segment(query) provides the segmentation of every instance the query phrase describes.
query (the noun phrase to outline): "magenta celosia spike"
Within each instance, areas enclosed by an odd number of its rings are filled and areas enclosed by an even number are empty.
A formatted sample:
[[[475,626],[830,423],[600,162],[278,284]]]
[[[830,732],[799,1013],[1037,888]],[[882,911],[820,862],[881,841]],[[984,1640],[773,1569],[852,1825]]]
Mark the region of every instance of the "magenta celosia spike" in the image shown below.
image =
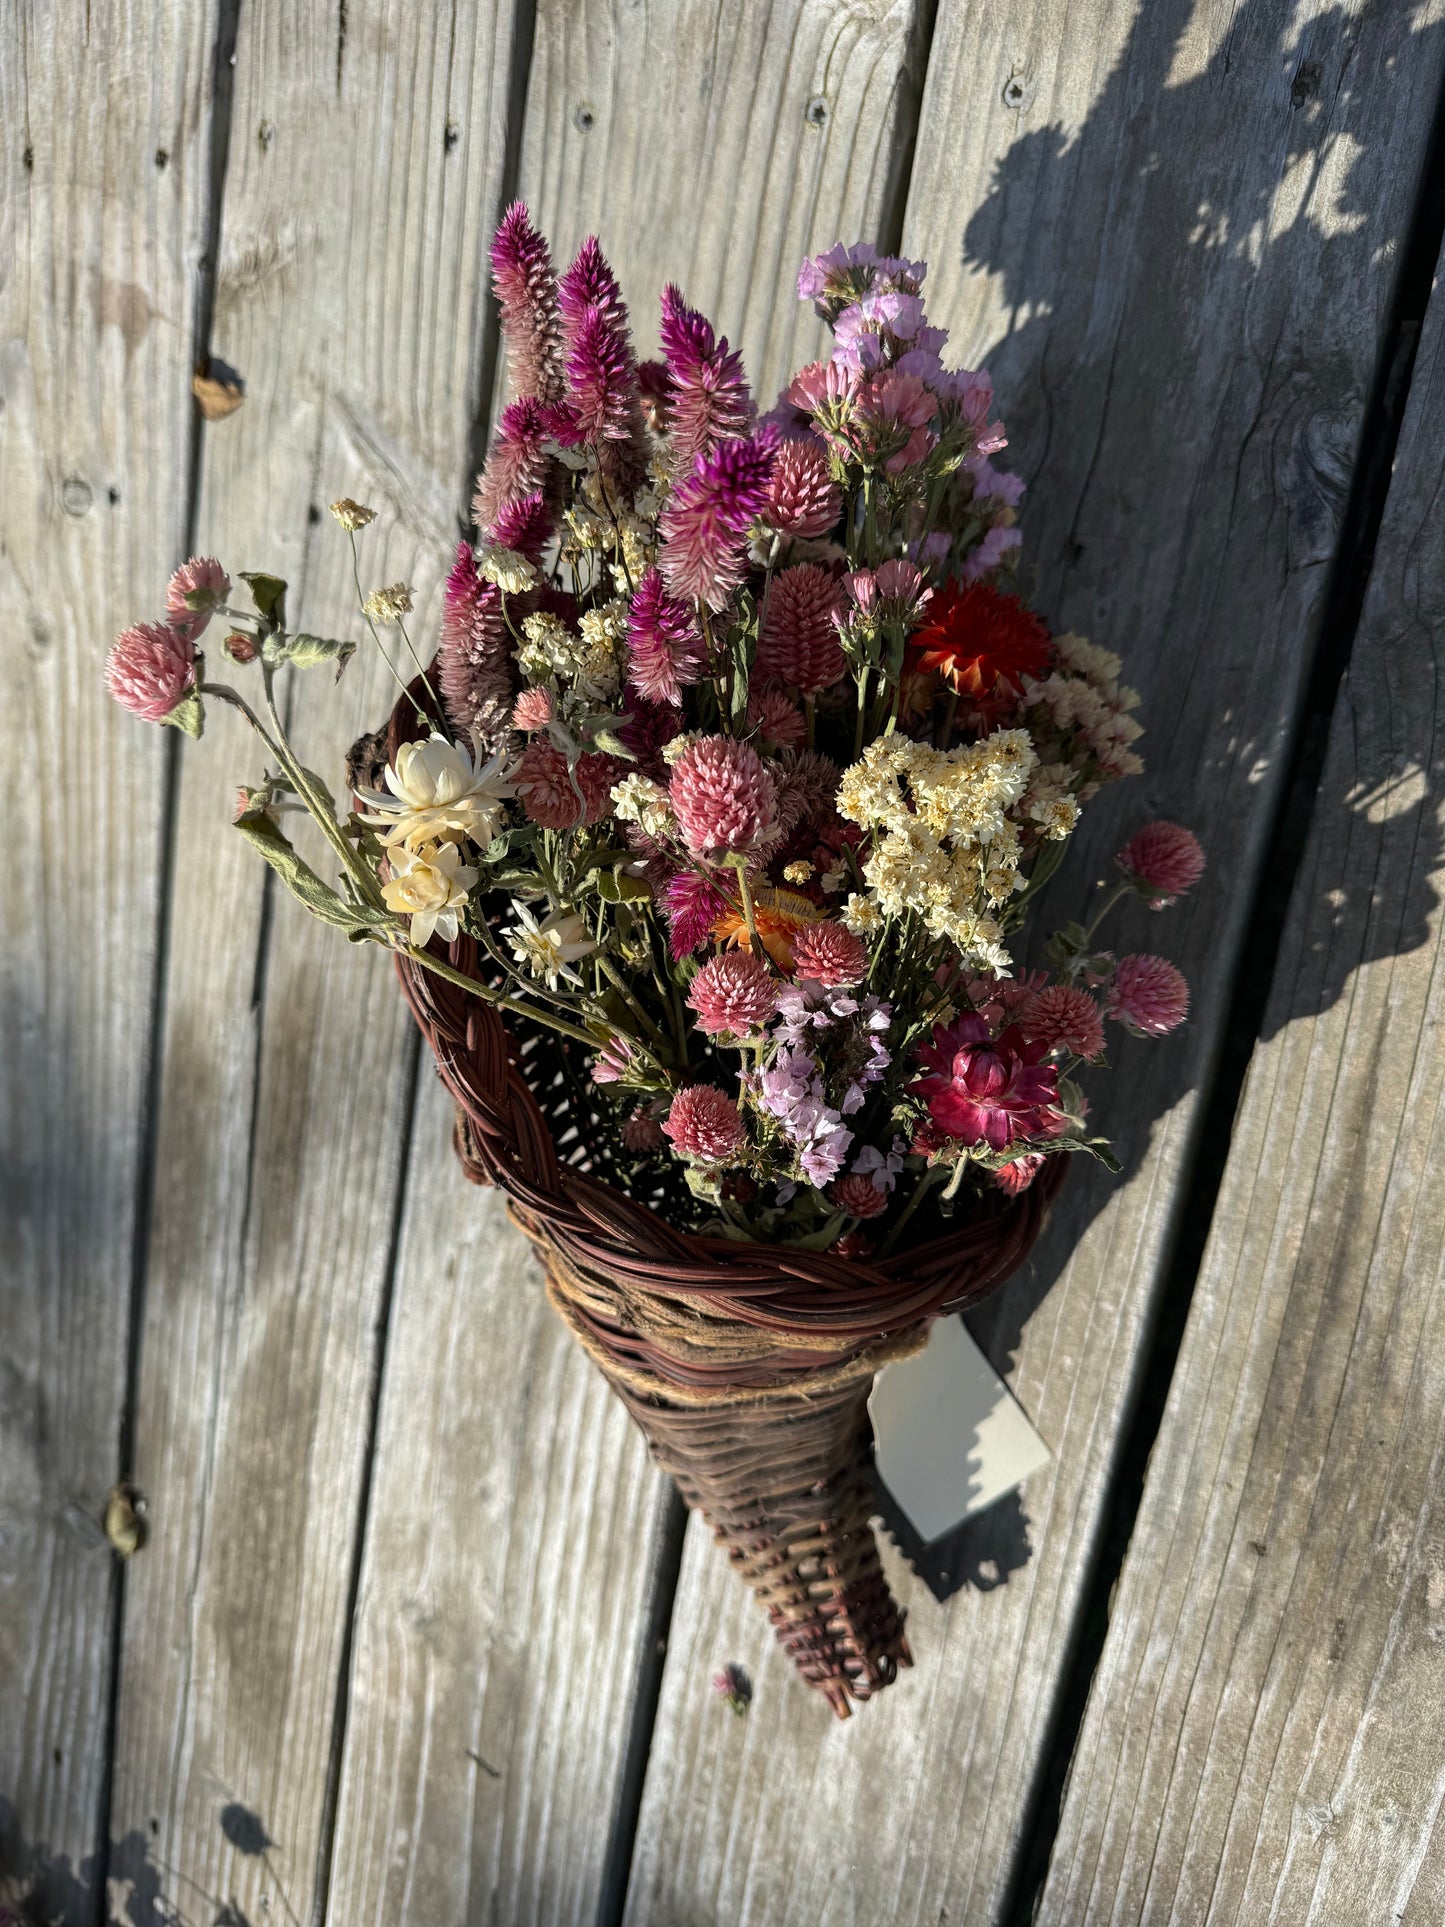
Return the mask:
[[[752,398],[742,370],[741,356],[730,351],[726,337],[719,342],[709,321],[687,305],[675,286],[670,285],[663,292],[660,333],[669,372],[668,429],[676,466],[684,470],[699,453],[705,453],[720,441],[747,435],[753,415]]]
[[[638,584],[628,613],[629,686],[652,702],[673,704],[679,702],[681,689],[698,681],[706,665],[706,650],[690,606],[669,595],[657,569],[649,567]]]
[[[479,529],[491,529],[497,515],[507,506],[546,486],[553,459],[544,446],[549,438],[546,416],[551,413],[531,396],[510,402],[501,415],[499,430],[478,483],[472,506],[474,520]]]
[[[722,442],[708,454],[697,456],[692,474],[679,483],[659,525],[665,542],[659,557],[659,569],[671,594],[686,599],[699,599],[719,609],[747,572],[745,534],[766,501],[776,451],[770,441],[736,439]]]
[[[559,283],[558,298],[563,327],[569,347],[589,308],[596,308],[617,333],[625,336],[628,324],[628,312],[615,276],[603,255],[597,238],[589,235]]]
[[[445,588],[438,659],[438,677],[449,717],[457,730],[474,730],[490,748],[496,748],[507,734],[514,697],[510,643],[498,588],[480,576],[471,545],[461,542]]]
[[[632,359],[626,338],[599,308],[589,306],[572,335],[567,360],[569,391],[583,439],[589,442],[625,441],[630,437],[635,400]]]
[[[717,920],[730,906],[729,900],[706,874],[686,869],[676,874],[666,886],[663,899],[669,922],[670,946],[673,958],[678,960],[697,951],[707,942]]]
[[[499,545],[526,555],[534,563],[540,562],[542,551],[555,526],[554,514],[542,492],[536,491],[506,505],[500,510],[491,526],[492,536]]]
[[[515,394],[552,402],[562,394],[561,331],[557,281],[546,240],[534,227],[525,204],[518,200],[509,208],[494,237],[490,255],[507,352],[509,377]]]

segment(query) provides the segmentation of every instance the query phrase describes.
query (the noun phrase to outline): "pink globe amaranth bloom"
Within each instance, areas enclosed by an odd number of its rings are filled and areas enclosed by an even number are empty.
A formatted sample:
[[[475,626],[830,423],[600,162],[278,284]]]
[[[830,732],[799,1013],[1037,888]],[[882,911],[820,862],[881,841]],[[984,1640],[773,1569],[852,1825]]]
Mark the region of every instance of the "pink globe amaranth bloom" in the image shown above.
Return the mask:
[[[669,787],[670,799],[686,844],[693,853],[746,851],[773,822],[776,796],[774,782],[750,743],[722,737],[709,737],[688,745],[674,766]]]
[[[623,1121],[620,1134],[624,1148],[635,1153],[643,1153],[661,1149],[666,1142],[661,1123],[647,1111],[639,1109],[631,1114]]]
[[[1045,1063],[1045,1046],[1028,1041],[1019,1027],[1012,1024],[994,1039],[986,1021],[969,1013],[934,1031],[931,1042],[918,1053],[926,1073],[907,1088],[926,1102],[932,1123],[949,1137],[967,1145],[982,1142],[999,1151],[1016,1141],[1057,1135],[1062,1125],[1056,1067]]]
[[[673,1099],[662,1129],[678,1154],[711,1164],[724,1163],[743,1146],[746,1136],[745,1128],[736,1104],[720,1089],[707,1085],[693,1085],[680,1090]]]
[[[863,1260],[871,1256],[875,1247],[875,1240],[859,1227],[854,1227],[837,1238],[831,1248],[833,1253],[842,1258]]]
[[[1096,1058],[1104,1048],[1103,1024],[1096,1001],[1085,989],[1069,985],[1052,985],[1043,988],[1025,1002],[1019,1015],[1019,1025],[1029,1040],[1043,1044],[1046,1049],[1072,1052],[1085,1059]]]
[[[772,582],[758,647],[756,669],[758,677],[795,687],[805,696],[814,695],[839,681],[847,667],[834,619],[843,605],[840,581],[820,566],[804,563],[783,570]]]
[[[763,963],[746,951],[735,950],[709,960],[698,973],[689,989],[687,1002],[697,1015],[698,1028],[711,1035],[726,1033],[742,1037],[757,1029],[775,1010],[777,998],[774,983]]]
[[[1160,820],[1141,827],[1119,852],[1115,861],[1147,898],[1152,909],[1161,910],[1193,887],[1205,869],[1205,854],[1195,834],[1169,821]]]
[[[216,607],[223,603],[230,589],[230,579],[217,559],[210,557],[193,557],[180,566],[170,578],[166,594],[166,610],[169,623],[194,642],[205,630]],[[192,609],[185,599],[189,593],[206,599],[200,608]]]
[[[551,742],[535,741],[523,754],[516,777],[517,793],[529,818],[544,828],[557,830],[595,823],[608,813],[615,766],[613,759],[601,754],[582,754],[575,765],[576,788],[570,776],[566,757]]]
[[[877,1189],[867,1175],[851,1174],[835,1180],[828,1194],[835,1206],[850,1216],[863,1220],[871,1219],[881,1215],[887,1210],[889,1202],[887,1194]]]
[[[1045,1153],[1028,1153],[993,1172],[993,1185],[1008,1196],[1017,1196],[1029,1188],[1045,1162]]]
[[[162,723],[185,698],[195,682],[195,653],[191,636],[170,623],[136,624],[118,636],[107,657],[104,674],[111,697],[141,719]]]
[[[1183,1023],[1189,1009],[1189,989],[1181,972],[1165,958],[1146,954],[1127,954],[1117,961],[1107,998],[1106,1013],[1135,1035],[1153,1038],[1167,1034]]]
[[[545,729],[551,720],[553,707],[551,692],[543,687],[530,687],[521,692],[516,701],[512,717],[513,727],[522,732],[530,733]]]
[[[667,407],[668,431],[676,466],[683,470],[721,441],[747,435],[753,415],[752,401],[739,354],[730,350],[726,337],[719,341],[709,321],[687,305],[678,289],[670,284],[663,291],[660,334],[669,376]]]
[[[517,395],[550,403],[561,399],[563,383],[557,280],[546,241],[532,224],[525,204],[518,200],[509,207],[492,241],[490,257],[506,349],[510,384]]]
[[[729,899],[710,878],[700,872],[682,871],[672,877],[665,887],[664,904],[669,921],[671,956],[676,961],[693,954],[710,940],[715,923],[724,912],[733,907]]]
[[[784,441],[778,449],[768,496],[763,513],[770,526],[795,537],[816,537],[825,535],[836,525],[841,511],[842,490],[832,478],[826,449],[815,440]]]
[[[690,605],[669,594],[657,568],[648,568],[637,586],[628,611],[629,686],[652,702],[671,704],[679,702],[682,688],[697,683],[706,666],[706,647]]]
[[[822,922],[804,927],[793,942],[795,974],[799,979],[811,979],[827,988],[844,988],[856,985],[866,976],[869,962],[867,947],[859,936],[837,923]]]
[[[776,453],[771,441],[735,439],[718,444],[711,452],[697,457],[691,474],[680,479],[658,525],[663,541],[658,564],[668,589],[679,598],[699,600],[719,609],[745,577],[747,566],[746,533],[765,505]]]
[[[480,577],[470,544],[461,542],[444,590],[437,675],[448,716],[459,732],[475,730],[490,750],[497,748],[510,724],[514,693],[511,647],[498,587]]]
[[[747,713],[748,722],[756,728],[761,738],[779,749],[794,748],[803,742],[806,732],[804,715],[781,689],[750,692]]]
[[[503,410],[497,436],[488,455],[472,503],[473,519],[480,530],[493,530],[499,513],[511,503],[544,489],[551,472],[553,459],[546,448],[548,438],[542,403],[530,396],[513,401]]]

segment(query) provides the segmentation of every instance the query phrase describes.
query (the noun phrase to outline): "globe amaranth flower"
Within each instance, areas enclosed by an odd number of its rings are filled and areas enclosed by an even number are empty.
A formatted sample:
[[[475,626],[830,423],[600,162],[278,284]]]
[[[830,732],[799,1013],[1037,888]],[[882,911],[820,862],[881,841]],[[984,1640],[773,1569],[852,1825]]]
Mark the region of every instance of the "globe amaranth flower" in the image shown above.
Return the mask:
[[[869,959],[867,947],[858,936],[838,923],[820,922],[800,930],[794,943],[793,958],[796,975],[801,979],[811,979],[827,988],[851,987],[861,982],[868,972]]]
[[[457,938],[459,914],[478,875],[477,869],[462,864],[460,847],[454,842],[428,843],[415,850],[402,845],[389,852],[388,863],[392,874],[382,887],[383,902],[393,913],[409,916],[412,942],[422,948],[437,934],[450,943]]]
[[[580,914],[555,911],[539,922],[531,910],[520,901],[514,900],[513,907],[518,920],[503,931],[517,961],[555,990],[562,981],[580,987],[582,980],[571,964],[591,954],[599,947],[588,933],[586,922]]]
[[[1192,888],[1205,869],[1205,854],[1193,832],[1171,822],[1160,820],[1143,826],[1119,852],[1115,861],[1153,910],[1162,909]]]
[[[874,1219],[888,1209],[888,1195],[876,1189],[869,1177],[857,1174],[849,1174],[834,1181],[828,1193],[831,1202],[847,1215],[862,1220]]]
[[[842,505],[842,488],[832,479],[827,451],[816,439],[784,441],[778,448],[766,502],[762,512],[765,520],[780,532],[801,538],[825,536],[837,525]]]
[[[709,1035],[729,1034],[740,1037],[752,1033],[773,1014],[778,999],[774,982],[763,963],[746,951],[733,951],[711,959],[700,969],[688,992],[687,1002],[697,1015],[698,1027]]]
[[[1055,657],[1047,626],[1021,601],[980,582],[963,586],[948,580],[935,593],[925,622],[910,640],[910,666],[942,674],[955,690],[971,698],[980,707],[1003,705],[1023,695],[1025,677],[1037,680],[1047,675]]]
[[[190,636],[169,623],[136,624],[118,636],[107,657],[105,677],[109,693],[117,702],[144,720],[163,723],[186,698],[195,684],[195,650]]]
[[[611,758],[595,753],[582,754],[569,772],[568,758],[549,741],[538,740],[529,745],[516,768],[515,791],[529,818],[545,829],[560,830],[598,822],[609,810],[616,767]]]
[[[622,1123],[620,1134],[624,1148],[634,1153],[643,1153],[661,1149],[666,1141],[660,1121],[644,1109],[639,1109],[628,1116]]]
[[[696,854],[742,852],[752,848],[774,820],[775,785],[754,748],[746,742],[720,737],[706,737],[689,745],[673,766],[669,787],[671,802],[687,847]]]
[[[1155,955],[1128,954],[1118,960],[1107,995],[1106,1014],[1137,1036],[1160,1037],[1177,1028],[1189,1013],[1189,988],[1181,972],[1170,961]]]
[[[805,717],[782,689],[760,690],[754,688],[749,693],[747,720],[757,731],[760,738],[778,749],[797,747],[803,742],[806,732]]]
[[[678,1154],[708,1164],[722,1164],[735,1155],[746,1142],[746,1129],[737,1106],[722,1090],[710,1085],[692,1085],[681,1090],[674,1096],[662,1129]]]
[[[969,1013],[939,1028],[918,1055],[926,1073],[907,1088],[926,1103],[932,1124],[948,1137],[966,1145],[984,1143],[997,1152],[1017,1141],[1058,1135],[1065,1122],[1059,1110],[1058,1070],[1044,1061],[1047,1054],[1043,1044],[1028,1041],[1019,1027],[1011,1025],[994,1039],[984,1019]]]
[[[211,557],[193,557],[179,567],[171,577],[166,591],[166,610],[169,623],[194,642],[206,628],[216,608],[224,602],[231,586],[229,578],[219,561]]]
[[[783,570],[771,584],[758,646],[756,672],[760,680],[781,683],[798,689],[804,696],[813,696],[842,679],[847,665],[834,622],[842,603],[842,589],[837,579],[818,565],[804,563]]]
[[[1019,1015],[1020,1028],[1031,1041],[1041,1043],[1046,1049],[1072,1052],[1085,1059],[1096,1058],[1104,1048],[1103,1026],[1096,1000],[1085,990],[1075,985],[1051,985],[1041,989],[1025,1002]]]
[[[505,817],[505,804],[516,793],[500,756],[484,760],[480,747],[474,744],[474,754],[436,734],[423,741],[403,744],[384,774],[389,794],[357,792],[372,807],[361,820],[384,830],[382,841],[387,850],[403,847],[415,850],[426,844],[468,840],[483,849],[498,835]]]

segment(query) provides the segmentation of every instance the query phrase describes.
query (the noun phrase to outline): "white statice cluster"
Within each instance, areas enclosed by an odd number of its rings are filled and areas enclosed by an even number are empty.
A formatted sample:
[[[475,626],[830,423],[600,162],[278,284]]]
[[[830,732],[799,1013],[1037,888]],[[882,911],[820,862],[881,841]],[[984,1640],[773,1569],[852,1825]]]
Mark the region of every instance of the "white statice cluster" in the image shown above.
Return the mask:
[[[862,867],[870,904],[879,921],[916,913],[931,934],[950,940],[973,967],[1001,972],[1010,965],[996,911],[1025,883],[1018,866],[1024,853],[1016,811],[1037,768],[1037,755],[1026,730],[1001,730],[982,741],[941,751],[896,734],[877,739],[842,776],[836,801],[839,814],[873,833],[873,846]],[[855,895],[845,910],[845,923],[858,934],[865,934],[872,921]]]
[[[1055,637],[1056,666],[1046,679],[1026,682],[1023,714],[1038,749],[1052,789],[1035,794],[1033,816],[1042,826],[1050,819],[1038,813],[1064,793],[1072,794],[1078,804],[1088,803],[1104,784],[1140,773],[1144,765],[1131,746],[1144,733],[1131,713],[1141,702],[1137,691],[1120,683],[1121,662],[1117,655],[1074,634]],[[1067,829],[1057,832],[1045,828],[1045,835],[1068,834]]]
[[[666,787],[635,771],[615,785],[611,792],[614,813],[619,822],[637,824],[645,835],[657,841],[676,834],[676,821]]]
[[[536,612],[524,618],[517,660],[525,675],[535,684],[552,683],[572,690],[587,704],[610,702],[621,690],[626,661],[627,603],[619,597],[602,606],[583,612],[576,630],[550,611]]]

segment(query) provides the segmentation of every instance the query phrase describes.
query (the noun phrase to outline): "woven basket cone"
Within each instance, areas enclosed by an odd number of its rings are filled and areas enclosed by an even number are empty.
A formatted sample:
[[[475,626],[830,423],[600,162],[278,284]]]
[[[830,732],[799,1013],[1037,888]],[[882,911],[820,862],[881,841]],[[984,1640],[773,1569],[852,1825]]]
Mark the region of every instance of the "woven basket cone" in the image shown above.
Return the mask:
[[[401,987],[457,1107],[456,1148],[467,1176],[505,1191],[511,1215],[539,1252],[553,1305],[610,1382],[689,1506],[700,1511],[764,1609],[799,1672],[844,1717],[911,1663],[901,1613],[884,1579],[873,1529],[872,1438],[866,1399],[879,1366],[920,1348],[936,1315],[978,1302],[1019,1267],[1038,1237],[1068,1160],[1049,1158],[1031,1187],[1014,1200],[997,1193],[939,1236],[874,1262],[693,1234],[672,1224],[650,1203],[608,1181],[590,1087],[548,1038],[522,1034],[491,1005],[406,959],[397,960]],[[377,758],[418,733],[410,702],[398,705],[387,731],[353,751],[353,770],[374,783]],[[465,977],[480,977],[477,942],[466,935],[434,949]]]

